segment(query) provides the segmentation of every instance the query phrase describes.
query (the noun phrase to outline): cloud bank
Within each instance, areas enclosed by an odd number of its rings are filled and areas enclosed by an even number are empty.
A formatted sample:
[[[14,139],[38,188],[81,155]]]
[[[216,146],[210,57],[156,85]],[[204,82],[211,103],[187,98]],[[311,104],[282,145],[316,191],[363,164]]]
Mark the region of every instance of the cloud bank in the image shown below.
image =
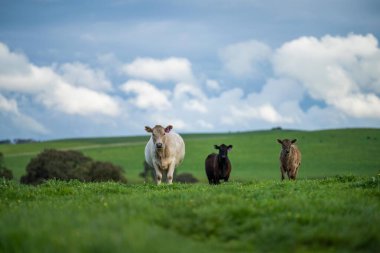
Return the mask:
[[[273,65],[277,75],[286,77],[297,81],[302,84],[312,98],[320,100],[349,116],[360,118],[380,118],[380,100],[378,96],[380,92],[380,52],[376,38],[372,35],[362,36],[352,34],[346,37],[339,37],[325,36],[319,40],[312,37],[305,37],[286,43],[275,52]]]
[[[25,55],[11,51],[5,44],[0,43],[0,117],[12,119],[16,127],[29,127],[30,133],[51,134],[48,120],[40,123],[31,115],[24,113],[28,104],[40,107],[48,112],[62,114],[62,121],[66,116],[75,115],[125,133],[143,133],[143,126],[158,124],[173,124],[177,130],[192,132],[215,131],[236,131],[267,128],[280,125],[287,128],[310,129],[380,125],[380,51],[377,40],[372,34],[364,35],[350,34],[344,37],[326,35],[320,38],[312,37],[301,37],[285,43],[277,48],[271,48],[264,43],[253,40],[238,42],[215,51],[220,58],[221,77],[230,75],[237,83],[224,85],[226,81],[216,76],[209,76],[204,73],[194,73],[190,59],[174,57],[159,59],[139,57],[130,62],[123,62],[118,59],[112,59],[121,65],[123,82],[119,83],[113,82],[107,77],[109,70],[91,67],[84,63],[76,62],[47,66],[38,66],[29,61]],[[249,93],[239,85],[239,80],[254,80],[259,75],[263,82],[259,90]]]
[[[92,114],[101,114],[113,116],[119,114],[119,108],[117,102],[107,94],[97,90],[110,89],[111,85],[101,72],[97,72],[90,69],[86,66],[78,63],[61,65],[62,75],[55,71],[54,67],[40,67],[30,63],[26,57],[17,53],[11,52],[6,45],[0,43],[0,91],[5,91],[15,92],[23,94],[32,94],[35,99],[47,107],[69,114],[78,114],[84,116]],[[10,68],[8,63],[11,62]]]

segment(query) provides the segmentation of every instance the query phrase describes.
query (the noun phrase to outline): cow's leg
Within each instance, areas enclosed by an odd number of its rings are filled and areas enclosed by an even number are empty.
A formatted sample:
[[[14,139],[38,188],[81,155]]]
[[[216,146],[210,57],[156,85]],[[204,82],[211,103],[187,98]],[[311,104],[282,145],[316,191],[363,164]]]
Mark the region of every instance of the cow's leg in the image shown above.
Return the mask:
[[[297,167],[292,171],[291,175],[291,179],[295,180],[297,176],[298,171],[298,167]]]
[[[162,174],[158,166],[156,165],[154,165],[155,175],[155,177],[157,185],[161,184]]]
[[[213,180],[212,175],[209,174],[207,170],[206,169],[206,173],[209,184],[212,184],[213,182]]]
[[[291,171],[290,173],[289,171],[289,179],[291,180],[295,180],[296,179],[296,175],[295,171]]]
[[[213,174],[213,181],[215,185],[218,184],[219,184],[219,176],[218,172],[219,172],[216,167],[214,167]]]
[[[281,176],[281,177],[282,182],[285,178],[285,172],[282,166],[280,166]]]
[[[169,166],[169,168],[167,174],[167,182],[168,184],[172,184],[174,171],[175,169],[175,161],[173,161]]]
[[[288,178],[289,179],[291,179],[291,171],[289,169],[286,171]]]

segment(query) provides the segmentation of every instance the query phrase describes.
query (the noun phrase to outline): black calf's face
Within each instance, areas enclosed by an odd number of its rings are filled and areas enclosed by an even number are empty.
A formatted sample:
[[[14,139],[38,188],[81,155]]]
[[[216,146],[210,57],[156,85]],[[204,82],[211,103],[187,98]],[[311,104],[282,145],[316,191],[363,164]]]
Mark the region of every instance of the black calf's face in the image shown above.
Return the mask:
[[[278,143],[280,143],[282,146],[282,152],[286,154],[287,156],[290,152],[291,147],[297,140],[298,139],[288,140],[290,139],[285,139],[283,140],[277,139]]]
[[[217,145],[215,145],[215,149],[218,149],[219,151],[219,155],[222,159],[226,159],[227,157],[228,152],[232,149],[233,146],[231,145],[225,146],[227,145],[223,144],[219,146]]]

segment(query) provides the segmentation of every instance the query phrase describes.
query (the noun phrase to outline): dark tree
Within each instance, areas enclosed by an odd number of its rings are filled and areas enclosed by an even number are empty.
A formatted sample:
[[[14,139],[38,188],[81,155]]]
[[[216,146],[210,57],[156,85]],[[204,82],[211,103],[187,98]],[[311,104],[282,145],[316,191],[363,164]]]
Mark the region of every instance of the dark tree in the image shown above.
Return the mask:
[[[113,165],[112,163],[106,162],[101,162],[97,161],[92,163],[89,172],[89,180],[93,182],[112,181],[126,183],[127,181],[124,176],[123,176],[121,167]]]
[[[104,181],[110,181],[127,182],[122,173],[122,169],[110,163],[97,162],[77,151],[60,151],[52,149],[42,151],[37,157],[31,159],[26,169],[27,174],[21,177],[21,183],[30,184],[38,184],[50,179],[64,180],[65,181],[75,179],[86,182],[97,181],[95,182]]]

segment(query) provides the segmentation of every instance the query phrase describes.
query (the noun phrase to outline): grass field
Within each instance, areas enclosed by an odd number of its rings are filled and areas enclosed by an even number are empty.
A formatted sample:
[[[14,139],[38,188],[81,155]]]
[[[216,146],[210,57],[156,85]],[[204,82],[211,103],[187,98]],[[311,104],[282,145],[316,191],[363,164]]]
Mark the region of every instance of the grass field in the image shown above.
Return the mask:
[[[229,156],[233,167],[230,180],[245,181],[260,179],[279,179],[280,175],[278,157],[280,150],[280,145],[276,142],[276,138],[298,138],[297,143],[302,152],[303,159],[298,178],[311,178],[346,174],[359,175],[373,175],[380,171],[380,134],[380,129],[341,129],[337,130],[314,131],[310,132],[304,131],[263,131],[226,134],[208,134],[184,135],[186,146],[186,155],[184,163],[178,168],[177,172],[189,172],[205,183],[206,179],[204,168],[204,160],[209,153],[215,152],[213,145],[222,143],[235,145]],[[132,183],[140,183],[144,180],[138,177],[139,172],[143,170],[144,148],[149,135],[137,137],[103,138],[63,140],[19,145],[0,145],[0,152],[4,153],[6,166],[12,169],[17,180],[25,172],[25,168],[30,159],[46,148],[54,148],[64,150],[70,149],[79,150],[85,154],[97,160],[108,161],[119,165],[124,169],[127,179]]]
[[[20,145],[0,145],[0,152],[4,153],[6,166],[14,171],[16,181],[0,181],[0,252],[378,252],[380,245],[380,129],[343,129],[310,132],[300,131],[269,131],[206,135],[185,135],[186,151],[185,161],[178,171],[192,173],[202,182],[194,185],[182,184],[165,185],[144,184],[138,173],[142,170],[143,152],[148,136],[135,137],[64,140]],[[20,185],[17,180],[25,171],[25,167],[29,160],[45,148],[68,149],[79,150],[97,160],[110,161],[123,167],[129,184],[65,182],[51,181],[36,187]],[[233,167],[230,182],[215,186],[207,185],[203,164],[207,154],[214,152],[213,144],[234,144],[230,157]],[[278,161],[280,145],[276,143],[276,138],[296,138],[303,155],[303,160],[298,180],[294,182],[287,181],[281,182]]]
[[[366,178],[355,176],[311,179],[294,182],[273,180],[263,180],[246,183],[232,182],[218,186],[177,184],[156,186],[151,184],[124,185],[115,183],[50,182],[36,187],[7,183],[0,183],[0,252],[171,252],[378,252],[380,245],[380,177]]]

